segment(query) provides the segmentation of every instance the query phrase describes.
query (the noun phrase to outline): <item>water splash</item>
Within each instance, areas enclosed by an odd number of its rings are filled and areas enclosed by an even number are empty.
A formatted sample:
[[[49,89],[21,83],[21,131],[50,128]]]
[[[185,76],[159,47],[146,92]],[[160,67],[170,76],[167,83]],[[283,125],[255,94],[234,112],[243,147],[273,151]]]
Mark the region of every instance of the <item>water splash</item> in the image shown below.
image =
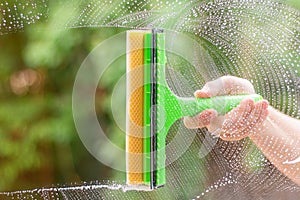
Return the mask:
[[[46,17],[46,13],[40,11],[46,11],[47,7],[47,1],[43,0],[35,2],[27,2],[9,1],[5,1],[0,3],[0,34],[2,34],[16,31],[21,30],[25,27],[34,24],[39,21],[40,21]]]
[[[300,162],[300,157],[296,158],[295,160],[287,161],[283,162],[283,164],[295,164]]]
[[[96,182],[86,183],[82,183],[85,185],[79,185],[77,184],[73,186],[58,186],[46,188],[42,188],[27,190],[18,191],[10,192],[0,192],[0,197],[2,198],[6,196],[7,197],[22,197],[22,199],[30,197],[34,197],[35,198],[40,197],[44,199],[58,199],[61,197],[65,197],[65,199],[69,199],[67,197],[69,193],[80,192],[85,193],[91,191],[111,190],[115,190],[124,192],[133,191],[131,190],[138,191],[150,191],[150,190],[143,187],[136,187],[138,186],[133,187],[120,182],[120,183],[113,181],[101,181],[101,182],[94,183]]]

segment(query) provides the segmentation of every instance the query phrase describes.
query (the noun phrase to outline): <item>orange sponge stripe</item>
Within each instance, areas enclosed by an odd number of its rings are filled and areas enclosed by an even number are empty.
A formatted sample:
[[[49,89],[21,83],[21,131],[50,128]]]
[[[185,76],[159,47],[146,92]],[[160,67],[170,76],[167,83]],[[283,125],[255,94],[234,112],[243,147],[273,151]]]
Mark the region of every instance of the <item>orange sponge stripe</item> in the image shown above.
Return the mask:
[[[144,72],[143,68],[144,60],[144,50],[143,52],[144,44],[144,35],[147,31],[128,31],[127,34],[127,90],[128,112],[129,117],[127,121],[127,176],[127,184],[143,184],[143,114],[144,94],[144,90],[143,86],[144,82]]]

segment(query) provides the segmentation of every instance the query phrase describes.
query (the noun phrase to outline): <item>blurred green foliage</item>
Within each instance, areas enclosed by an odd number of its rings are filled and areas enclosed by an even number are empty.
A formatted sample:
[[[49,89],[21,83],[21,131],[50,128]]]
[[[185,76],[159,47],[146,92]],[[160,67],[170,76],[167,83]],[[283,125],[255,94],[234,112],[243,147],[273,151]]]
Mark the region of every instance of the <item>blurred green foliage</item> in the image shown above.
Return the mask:
[[[83,60],[100,41],[120,31],[114,28],[95,29],[91,28],[77,29],[65,29],[57,26],[57,21],[64,19],[60,14],[67,12],[56,6],[51,8],[55,14],[33,25],[28,26],[24,31],[0,36],[0,168],[0,191],[17,190],[54,184],[80,181],[80,179],[87,180],[94,180],[98,177],[105,178],[105,173],[101,173],[107,169],[97,162],[84,148],[77,135],[72,116],[72,88],[76,73]],[[79,163],[85,163],[84,167]],[[104,102],[109,105],[109,101]],[[105,86],[102,90],[106,90]]]

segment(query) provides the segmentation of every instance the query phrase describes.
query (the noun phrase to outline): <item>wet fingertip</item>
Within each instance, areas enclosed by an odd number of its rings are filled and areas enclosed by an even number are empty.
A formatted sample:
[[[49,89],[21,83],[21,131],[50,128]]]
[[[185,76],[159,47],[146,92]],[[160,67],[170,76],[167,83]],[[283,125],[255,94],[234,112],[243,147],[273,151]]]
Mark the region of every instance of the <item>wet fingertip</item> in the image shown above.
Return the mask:
[[[189,117],[184,117],[183,120],[184,125],[188,128],[192,128],[191,122],[191,118]]]
[[[257,108],[266,110],[268,108],[269,104],[269,102],[265,100],[260,100],[262,101],[257,102],[255,105]]]
[[[184,117],[183,122],[185,126],[189,129],[191,129],[202,128],[200,124],[200,121],[202,121],[200,116],[199,114],[195,116],[192,116],[194,117],[188,116]]]
[[[212,119],[218,117],[218,112],[216,110],[212,109],[210,109],[211,113],[210,119]]]
[[[200,115],[201,119],[208,121],[209,121],[217,117],[218,115],[217,111],[213,109],[206,109],[208,110],[204,110]]]
[[[269,105],[269,102],[265,100],[262,100],[262,107],[263,109],[267,109]]]
[[[197,90],[194,94],[195,97],[198,98],[208,98],[212,96],[210,95],[209,91],[203,89],[201,90]]]
[[[198,95],[198,94],[200,90],[196,90],[194,93],[194,95],[197,99]]]
[[[248,99],[248,104],[250,105],[254,105],[255,103],[253,99]]]
[[[263,112],[264,119],[266,119],[269,114],[269,110],[267,109],[266,108]]]

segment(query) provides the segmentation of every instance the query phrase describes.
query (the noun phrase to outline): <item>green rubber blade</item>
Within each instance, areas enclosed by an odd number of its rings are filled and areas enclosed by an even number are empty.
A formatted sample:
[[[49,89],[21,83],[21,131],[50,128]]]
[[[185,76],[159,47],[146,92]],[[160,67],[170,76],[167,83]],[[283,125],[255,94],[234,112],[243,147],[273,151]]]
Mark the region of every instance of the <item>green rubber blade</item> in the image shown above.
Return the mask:
[[[144,183],[150,185],[151,159],[150,151],[151,145],[151,117],[150,119],[151,113],[151,84],[150,86],[151,80],[151,52],[152,36],[149,32],[149,34],[145,34],[144,39],[144,167],[143,171],[144,177]]]

